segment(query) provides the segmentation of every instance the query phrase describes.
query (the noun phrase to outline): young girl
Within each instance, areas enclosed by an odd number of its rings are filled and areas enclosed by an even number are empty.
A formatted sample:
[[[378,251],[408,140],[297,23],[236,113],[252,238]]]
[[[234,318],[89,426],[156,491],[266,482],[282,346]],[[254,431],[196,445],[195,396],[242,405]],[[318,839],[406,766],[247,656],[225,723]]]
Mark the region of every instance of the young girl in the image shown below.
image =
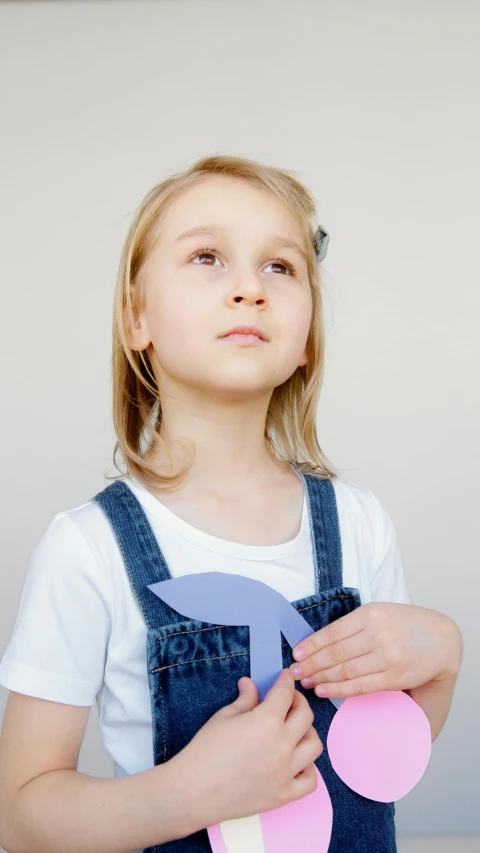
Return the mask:
[[[113,338],[113,421],[126,472],[80,506],[56,514],[33,552],[13,634],[0,666],[0,682],[10,690],[0,742],[0,843],[10,852],[127,853],[144,850],[168,853],[206,853],[210,848],[206,827],[263,812],[302,798],[316,789],[315,763],[329,789],[334,817],[330,853],[395,851],[394,804],[367,800],[347,787],[333,771],[324,744],[336,708],[329,700],[384,690],[404,690],[425,710],[435,740],[446,721],[462,656],[462,638],[453,620],[436,611],[410,605],[394,527],[384,505],[367,489],[343,480],[326,459],[317,440],[315,418],[325,364],[320,267],[329,235],[316,225],[313,198],[292,173],[236,157],[213,156],[155,186],[139,206],[123,247],[115,299]],[[283,642],[283,672],[262,703],[249,673],[248,627],[227,627],[187,619],[154,596],[148,585],[174,576],[202,572],[225,572],[263,581],[288,599],[310,624],[313,634],[293,650]],[[96,698],[106,750],[114,760],[115,779],[93,778],[76,770],[90,706]]]

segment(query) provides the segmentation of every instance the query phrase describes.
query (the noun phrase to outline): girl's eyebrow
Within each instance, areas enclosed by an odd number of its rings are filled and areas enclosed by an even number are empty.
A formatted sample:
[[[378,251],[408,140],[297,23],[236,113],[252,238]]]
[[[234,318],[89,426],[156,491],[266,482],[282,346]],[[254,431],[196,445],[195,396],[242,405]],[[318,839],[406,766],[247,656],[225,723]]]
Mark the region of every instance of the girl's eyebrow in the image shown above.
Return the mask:
[[[225,233],[228,229],[221,225],[216,224],[194,227],[182,233],[175,238],[175,243],[193,236],[206,235],[216,235],[220,233]],[[271,242],[280,248],[288,248],[298,253],[307,265],[308,263],[308,258],[305,252],[296,241],[281,235],[272,235],[270,238]]]

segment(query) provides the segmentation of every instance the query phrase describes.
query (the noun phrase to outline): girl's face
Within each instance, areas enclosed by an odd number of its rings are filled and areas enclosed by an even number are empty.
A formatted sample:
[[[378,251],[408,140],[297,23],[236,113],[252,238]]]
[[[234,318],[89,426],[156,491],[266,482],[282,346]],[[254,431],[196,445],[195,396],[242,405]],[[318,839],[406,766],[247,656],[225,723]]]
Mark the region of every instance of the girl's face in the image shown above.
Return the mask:
[[[188,190],[172,204],[163,221],[161,235],[144,271],[145,309],[140,316],[130,342],[132,349],[147,350],[160,391],[171,393],[176,387],[230,403],[256,396],[269,399],[274,388],[285,382],[299,366],[307,363],[305,348],[311,320],[312,300],[301,231],[293,215],[273,197],[241,180],[225,176],[209,176],[202,183]],[[236,325],[258,326],[265,334],[269,341],[247,345],[220,338]],[[184,236],[184,232],[201,227],[203,232]],[[295,242],[299,247],[281,245],[284,239]]]

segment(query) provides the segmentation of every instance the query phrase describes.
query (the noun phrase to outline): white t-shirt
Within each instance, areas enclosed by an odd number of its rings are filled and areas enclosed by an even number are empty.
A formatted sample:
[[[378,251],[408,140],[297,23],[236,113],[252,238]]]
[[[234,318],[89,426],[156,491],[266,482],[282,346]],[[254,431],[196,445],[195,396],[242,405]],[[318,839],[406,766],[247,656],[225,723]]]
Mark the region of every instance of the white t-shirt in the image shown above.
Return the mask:
[[[146,659],[146,625],[133,595],[113,531],[101,508],[92,499],[79,506],[55,515],[32,554],[13,632],[0,666],[0,684],[13,691],[70,705],[91,706],[96,699],[105,748],[113,760],[116,777],[153,768],[152,723]],[[141,502],[173,576],[191,572],[218,571],[240,574],[264,581],[292,601],[315,593],[313,560],[306,493],[300,531],[290,542],[269,546],[241,544],[210,535],[184,521],[145,488],[140,482],[127,476],[123,478]],[[386,509],[367,488],[334,478],[341,536],[344,586],[358,588],[363,605],[371,601],[409,603],[404,573],[394,527]]]

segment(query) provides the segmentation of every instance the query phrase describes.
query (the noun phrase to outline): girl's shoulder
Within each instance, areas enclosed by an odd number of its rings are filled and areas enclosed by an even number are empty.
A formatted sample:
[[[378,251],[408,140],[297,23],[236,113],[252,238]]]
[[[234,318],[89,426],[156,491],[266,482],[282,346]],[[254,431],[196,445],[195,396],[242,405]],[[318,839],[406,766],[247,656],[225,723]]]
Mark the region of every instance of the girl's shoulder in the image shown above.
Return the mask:
[[[336,477],[331,480],[336,495],[337,507],[350,514],[352,519],[377,529],[391,526],[391,517],[384,501],[379,495],[368,488],[352,480]]]
[[[369,489],[355,482],[335,477],[332,481],[335,489],[342,543],[350,566],[355,563],[359,575],[365,577],[365,588],[369,590],[364,597],[364,601],[387,601],[408,604],[410,600],[407,588],[406,577],[395,526],[383,499]]]
[[[366,487],[361,485],[356,482],[342,478],[334,478],[330,481],[334,487],[340,526],[345,534],[359,541],[363,552],[367,554],[367,559],[372,566],[379,566],[397,534],[389,511],[383,499]]]
[[[77,705],[91,705],[103,684],[104,664],[116,619],[115,592],[112,583],[112,562],[101,557],[109,534],[95,505],[91,501],[68,510],[57,512],[46,526],[31,553],[14,629],[0,665],[0,683],[11,690],[40,698]]]

